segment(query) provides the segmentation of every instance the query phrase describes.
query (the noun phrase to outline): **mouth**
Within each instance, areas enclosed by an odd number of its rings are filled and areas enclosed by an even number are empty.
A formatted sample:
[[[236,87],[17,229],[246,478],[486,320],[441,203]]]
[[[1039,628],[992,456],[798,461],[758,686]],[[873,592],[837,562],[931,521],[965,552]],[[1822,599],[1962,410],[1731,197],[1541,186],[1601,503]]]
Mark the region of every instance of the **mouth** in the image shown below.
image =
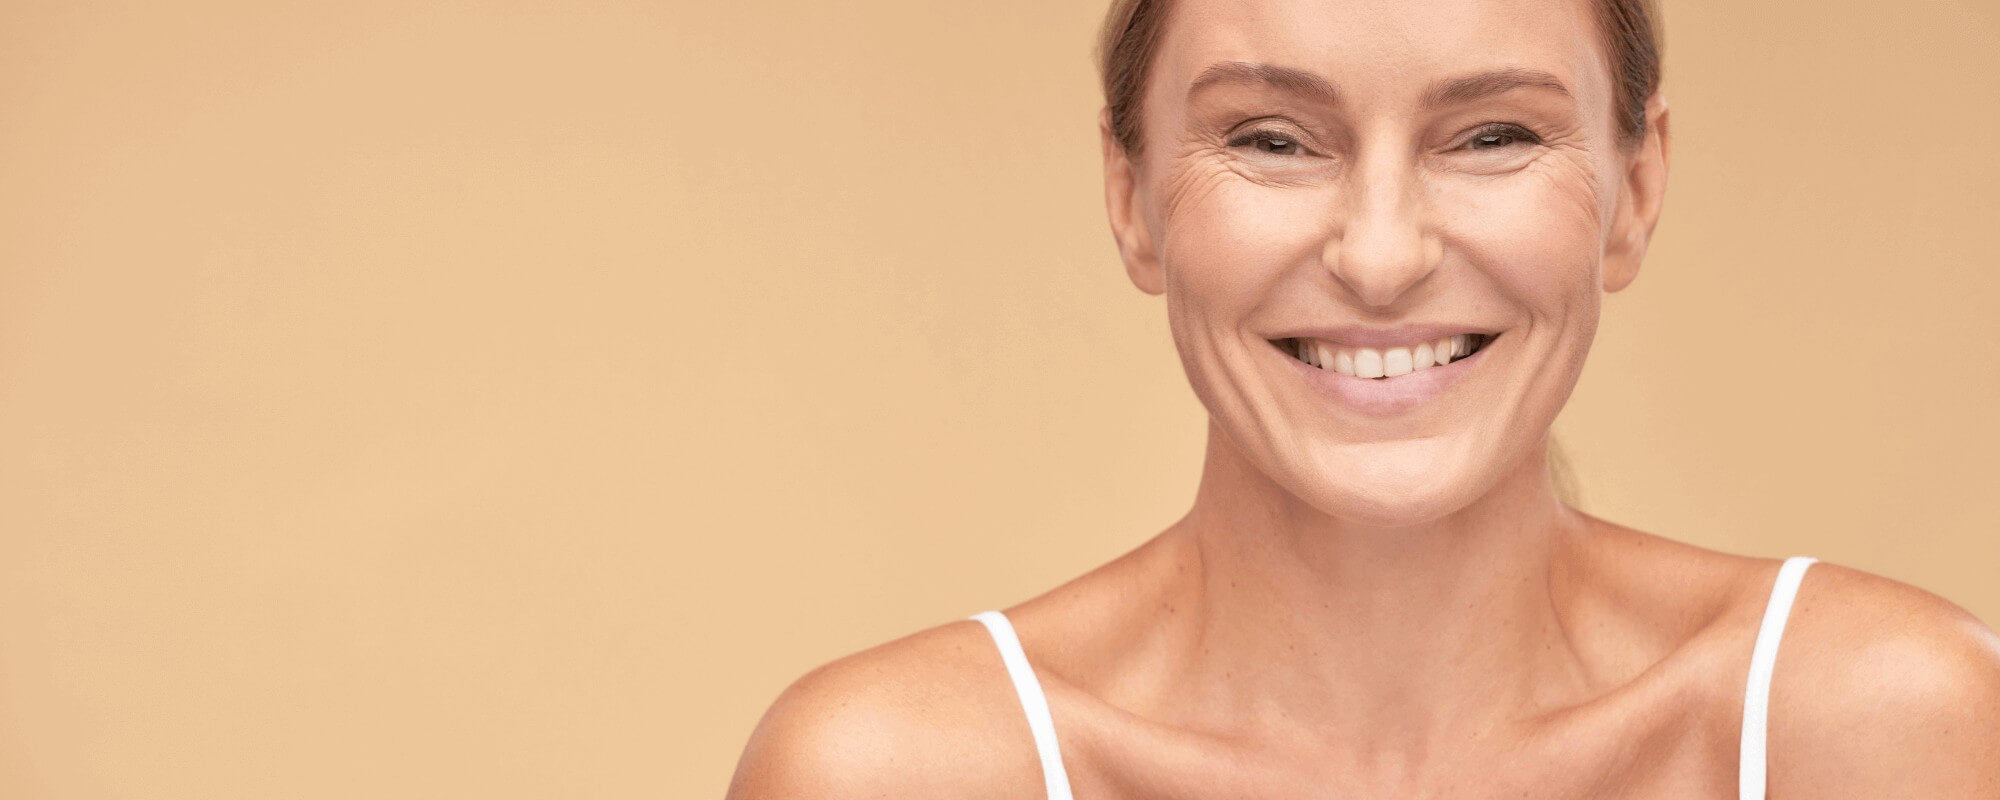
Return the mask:
[[[1291,338],[1268,340],[1272,345],[1293,358],[1311,367],[1352,377],[1382,381],[1387,381],[1469,359],[1498,337],[1497,333],[1460,333],[1435,339],[1388,347],[1361,347],[1339,344],[1321,339]]]

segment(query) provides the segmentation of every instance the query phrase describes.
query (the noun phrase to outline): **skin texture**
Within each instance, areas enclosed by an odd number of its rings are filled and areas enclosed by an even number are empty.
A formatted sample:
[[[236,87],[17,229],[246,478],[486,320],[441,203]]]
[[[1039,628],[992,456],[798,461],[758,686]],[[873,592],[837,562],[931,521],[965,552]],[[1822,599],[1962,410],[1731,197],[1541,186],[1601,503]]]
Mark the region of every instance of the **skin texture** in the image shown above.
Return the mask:
[[[1650,99],[1644,140],[1620,141],[1607,62],[1584,0],[1183,0],[1169,24],[1146,92],[1142,155],[1129,157],[1104,128],[1107,207],[1117,248],[1136,287],[1165,297],[1175,346],[1211,421],[1202,482],[1188,515],[1129,554],[1008,611],[1049,698],[1072,783],[1078,797],[1734,798],[1743,691],[1752,642],[1779,562],[1700,549],[1589,517],[1558,500],[1545,465],[1548,429],[1576,383],[1595,332],[1603,295],[1633,282],[1662,207],[1671,139],[1665,98]],[[2000,638],[1962,609],[1917,588],[1824,562],[1807,572],[1775,671],[1769,744],[1771,798],[2000,798]],[[995,647],[978,623],[960,620],[841,659],[803,676],[773,704],[745,749],[730,798],[1041,797],[1041,778],[1029,732]],[[1352,415],[1312,392],[1269,338],[1294,325],[1434,323],[1502,332],[1475,369],[1434,402],[1387,419]],[[1525,87],[1437,106],[1421,102],[1441,81],[1503,68],[1542,70],[1566,89]],[[1254,78],[1193,85],[1212,65],[1235,63],[1301,69],[1333,85],[1334,98]]]

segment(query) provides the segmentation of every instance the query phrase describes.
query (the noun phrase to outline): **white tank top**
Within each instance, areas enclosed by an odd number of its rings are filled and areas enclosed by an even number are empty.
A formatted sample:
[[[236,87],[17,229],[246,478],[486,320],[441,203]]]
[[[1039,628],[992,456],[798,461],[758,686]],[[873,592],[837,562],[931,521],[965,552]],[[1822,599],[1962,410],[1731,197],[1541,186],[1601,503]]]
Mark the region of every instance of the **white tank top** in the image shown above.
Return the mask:
[[[1807,555],[1787,558],[1778,572],[1754,644],[1746,687],[1740,749],[1739,790],[1740,800],[1764,800],[1766,788],[1766,745],[1769,691],[1778,648],[1793,602],[1806,569],[1818,560]],[[984,624],[994,640],[1026,714],[1042,768],[1048,800],[1074,800],[1062,759],[1049,706],[1010,621],[999,610],[989,610],[969,617]]]

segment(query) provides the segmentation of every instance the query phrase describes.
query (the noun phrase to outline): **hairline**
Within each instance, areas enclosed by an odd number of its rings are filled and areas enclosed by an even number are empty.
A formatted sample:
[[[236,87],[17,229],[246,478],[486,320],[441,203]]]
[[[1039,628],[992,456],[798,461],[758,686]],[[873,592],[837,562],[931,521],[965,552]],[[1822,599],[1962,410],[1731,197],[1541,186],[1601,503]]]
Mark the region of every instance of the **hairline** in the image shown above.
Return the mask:
[[[1128,156],[1137,157],[1143,152],[1145,91],[1151,80],[1159,42],[1164,39],[1179,0],[1115,0],[1094,47],[1113,139]],[[1648,131],[1646,105],[1660,87],[1663,44],[1655,0],[1583,0],[1589,4],[1602,57],[1611,74],[1613,135],[1619,150],[1629,152],[1643,142]],[[1127,43],[1136,43],[1130,50],[1131,58],[1117,58]],[[1628,42],[1643,31],[1645,41]]]

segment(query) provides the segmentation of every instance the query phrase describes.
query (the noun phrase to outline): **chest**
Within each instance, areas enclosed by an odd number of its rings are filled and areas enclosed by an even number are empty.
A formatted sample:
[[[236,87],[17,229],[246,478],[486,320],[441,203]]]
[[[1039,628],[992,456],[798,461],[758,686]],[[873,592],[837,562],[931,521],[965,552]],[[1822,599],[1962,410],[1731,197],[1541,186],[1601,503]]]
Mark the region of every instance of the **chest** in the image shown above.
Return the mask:
[[[1700,715],[1664,713],[1651,717],[1582,719],[1523,736],[1500,736],[1408,753],[1363,755],[1361,750],[1322,746],[1272,746],[1151,732],[1101,731],[1064,748],[1071,786],[1077,800],[1264,798],[1327,800],[1502,800],[1608,800],[1612,799],[1733,800],[1737,797],[1738,742]]]

